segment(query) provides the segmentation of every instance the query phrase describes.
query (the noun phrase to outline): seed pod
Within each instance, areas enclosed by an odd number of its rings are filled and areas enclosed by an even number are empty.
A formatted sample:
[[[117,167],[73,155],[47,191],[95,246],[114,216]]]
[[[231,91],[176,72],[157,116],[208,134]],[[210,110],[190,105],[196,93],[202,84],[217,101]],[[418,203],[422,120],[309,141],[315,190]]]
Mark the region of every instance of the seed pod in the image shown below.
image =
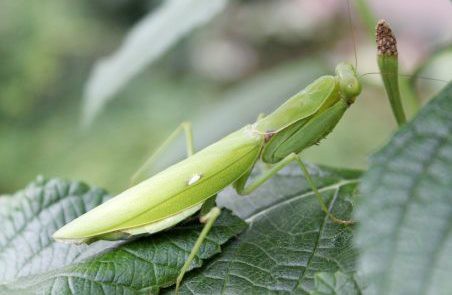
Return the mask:
[[[399,88],[398,73],[398,60],[397,41],[388,23],[384,20],[379,20],[376,27],[377,58],[377,60],[381,75],[392,110],[399,126],[406,122],[406,118],[401,101],[401,97]]]

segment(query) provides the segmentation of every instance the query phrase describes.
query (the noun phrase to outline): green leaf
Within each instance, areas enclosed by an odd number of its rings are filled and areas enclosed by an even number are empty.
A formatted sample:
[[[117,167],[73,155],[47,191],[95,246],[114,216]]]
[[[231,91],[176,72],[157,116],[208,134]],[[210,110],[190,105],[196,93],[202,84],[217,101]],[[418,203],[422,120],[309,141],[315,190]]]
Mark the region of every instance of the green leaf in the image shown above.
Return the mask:
[[[237,196],[231,188],[220,194],[219,203],[230,208],[249,223],[249,228],[236,239],[232,240],[221,256],[217,256],[202,268],[188,274],[181,287],[181,294],[251,294],[290,293],[307,294],[314,289],[314,275],[321,271],[331,272],[340,271],[346,274],[354,273],[356,251],[352,248],[352,227],[332,223],[321,210],[318,202],[302,176],[299,167],[295,165],[288,167],[248,197]],[[360,172],[343,170],[321,169],[310,167],[310,171],[334,214],[340,218],[349,219]]]
[[[98,113],[111,98],[131,79],[148,65],[156,60],[179,40],[196,28],[204,24],[216,15],[225,7],[227,0],[169,0],[163,2],[162,6],[156,11],[148,15],[130,30],[120,49],[111,56],[98,62],[94,68],[86,85],[84,98],[83,113],[83,122],[85,126],[89,125]]]
[[[52,233],[66,222],[99,205],[109,197],[105,191],[96,188],[92,189],[82,183],[74,182],[67,182],[56,179],[46,181],[41,176],[23,190],[13,195],[0,198],[0,257],[0,282],[12,281],[17,278],[43,272],[64,266],[70,263],[79,261],[88,249],[95,252],[105,247],[96,245],[94,247],[67,245],[60,243],[55,243],[51,237]]]
[[[328,272],[320,272],[315,275],[315,290],[309,293],[312,295],[354,295],[361,294],[361,290],[356,281],[352,275],[347,275],[341,272],[332,273]]]
[[[452,286],[452,224],[452,83],[449,83],[442,92],[433,99],[413,120],[398,131],[384,148],[373,157],[369,171],[364,176],[361,187],[362,201],[356,213],[356,218],[360,221],[356,237],[356,243],[361,253],[359,267],[369,284],[369,294],[450,294]]]
[[[48,294],[52,293],[63,294],[69,293],[78,294],[132,294],[140,292],[157,292],[163,286],[169,286],[173,284],[202,227],[197,222],[184,224],[162,233],[130,242],[98,242],[91,245],[68,245],[52,241],[51,234],[59,227],[109,198],[105,191],[77,182],[70,182],[57,179],[46,180],[40,178],[13,196],[0,198],[0,278],[0,294]],[[243,230],[247,226],[241,219],[224,210],[223,214],[218,219],[191,268],[200,267],[203,261],[213,255],[220,252],[220,246]]]
[[[131,294],[152,292],[157,294],[161,288],[172,286],[179,271],[198,235],[201,226],[196,222],[182,225],[163,233],[126,243],[99,242],[89,246],[67,245],[53,242],[49,237],[58,227],[100,203],[109,197],[104,191],[90,188],[82,183],[40,179],[13,196],[3,198],[0,225],[5,229],[0,254],[3,276],[0,282],[0,293],[11,294],[61,293],[96,294],[112,293]],[[233,210],[249,224],[249,228],[236,239],[226,242],[244,229],[245,224],[226,210],[217,222],[201,252],[191,268],[203,266],[188,273],[181,289],[181,293],[291,293],[308,294],[316,289],[314,276],[319,272],[340,272],[352,278],[354,285],[358,286],[354,278],[356,252],[352,246],[352,226],[335,225],[326,217],[304,179],[298,166],[289,166],[249,197],[239,197],[230,188],[220,194],[219,203]],[[310,170],[333,214],[344,219],[349,219],[360,173],[356,171],[327,169],[310,166]],[[215,256],[202,266],[202,261],[221,251],[221,244],[223,252]],[[164,293],[173,292],[173,287],[164,289]]]

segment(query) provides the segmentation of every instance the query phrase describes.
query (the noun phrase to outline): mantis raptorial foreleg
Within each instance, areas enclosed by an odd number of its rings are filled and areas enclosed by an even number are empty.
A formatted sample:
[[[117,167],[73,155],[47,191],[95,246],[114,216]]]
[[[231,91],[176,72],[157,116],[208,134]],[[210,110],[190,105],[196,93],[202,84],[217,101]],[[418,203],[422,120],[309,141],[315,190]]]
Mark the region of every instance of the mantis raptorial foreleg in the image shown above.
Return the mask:
[[[350,220],[343,220],[336,217],[328,211],[328,207],[325,203],[322,196],[309,173],[306,167],[298,154],[292,153],[282,160],[274,165],[268,170],[263,172],[256,180],[248,185],[246,185],[248,179],[251,171],[250,171],[244,175],[233,184],[237,192],[241,195],[248,195],[251,193],[273,176],[279,171],[288,165],[292,162],[295,161],[301,169],[307,181],[319,202],[322,209],[331,220],[336,223],[345,224],[351,224],[354,222]]]
[[[175,292],[177,295],[179,287],[184,275],[187,271],[191,263],[199,251],[202,244],[206,238],[216,220],[221,213],[221,209],[217,207],[213,207],[206,215],[200,217],[200,221],[205,224],[189,255],[180,271],[180,272],[176,280],[176,287]]]
[[[251,173],[251,169],[234,183],[234,187],[239,195],[249,195],[260,186],[273,176],[279,171],[295,160],[296,154],[291,154],[279,162],[273,165],[267,170],[263,172],[258,178],[251,183],[247,185],[247,181]]]
[[[191,122],[186,121],[180,124],[168,137],[150,156],[144,163],[133,175],[130,180],[130,184],[133,185],[139,182],[142,178],[150,176],[144,174],[148,171],[153,164],[158,158],[159,155],[178,137],[181,132],[184,132],[186,141],[186,149],[187,157],[193,155],[195,151],[194,147],[193,138],[192,126]]]

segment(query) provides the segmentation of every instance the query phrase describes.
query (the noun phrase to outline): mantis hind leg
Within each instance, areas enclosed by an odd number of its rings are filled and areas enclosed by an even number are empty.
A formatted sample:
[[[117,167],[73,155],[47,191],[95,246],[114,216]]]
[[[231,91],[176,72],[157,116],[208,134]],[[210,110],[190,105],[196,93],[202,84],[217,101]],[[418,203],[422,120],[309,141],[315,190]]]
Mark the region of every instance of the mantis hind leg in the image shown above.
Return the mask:
[[[200,221],[205,224],[189,255],[180,271],[180,272],[176,280],[176,287],[175,292],[177,295],[180,285],[185,273],[187,272],[189,268],[191,263],[199,251],[202,244],[206,238],[216,220],[221,213],[221,209],[217,207],[213,207],[206,215],[200,217]]]
[[[333,222],[341,224],[351,224],[355,222],[348,220],[343,220],[336,217],[329,211],[328,207],[325,203],[322,196],[314,182],[306,167],[299,156],[298,154],[292,153],[282,160],[274,165],[268,170],[264,172],[253,182],[247,186],[246,185],[248,179],[251,173],[251,170],[249,171],[234,183],[234,187],[239,195],[247,195],[251,193],[269,179],[275,175],[279,171],[291,163],[295,161],[301,169],[308,183],[315,195],[318,200],[322,210]]]
[[[146,176],[146,173],[154,163],[157,159],[160,154],[178,137],[181,132],[184,132],[186,141],[186,147],[187,157],[193,155],[195,151],[194,149],[193,138],[192,126],[191,122],[182,122],[168,137],[147,159],[142,166],[138,168],[136,172],[133,175],[130,180],[130,185],[133,185],[137,183]]]

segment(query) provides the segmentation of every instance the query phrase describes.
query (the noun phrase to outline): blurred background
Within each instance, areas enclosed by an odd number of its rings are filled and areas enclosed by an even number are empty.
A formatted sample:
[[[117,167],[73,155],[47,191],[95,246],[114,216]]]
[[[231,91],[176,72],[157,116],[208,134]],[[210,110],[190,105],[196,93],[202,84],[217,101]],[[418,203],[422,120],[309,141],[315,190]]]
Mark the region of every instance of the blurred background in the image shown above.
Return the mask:
[[[224,0],[215,13],[206,12],[206,22],[192,30],[179,34],[173,44],[150,62],[141,61],[140,70],[111,96],[86,124],[83,113],[92,108],[84,95],[96,62],[115,53],[127,41],[128,35],[142,21],[158,15],[166,1],[148,0],[47,0],[43,1],[1,0],[0,9],[0,195],[18,190],[38,175],[55,176],[84,181],[116,193],[126,187],[132,174],[145,160],[149,154],[183,119],[194,122],[194,135],[197,148],[201,148],[253,120],[262,112],[267,112],[320,76],[334,73],[335,64],[341,61],[358,62],[358,73],[377,72],[373,26],[363,4],[378,18],[385,18],[390,22],[399,42],[399,57],[407,85],[413,86],[405,94],[412,98],[404,102],[410,116],[446,83],[441,81],[415,80],[415,85],[408,80],[411,74],[448,81],[452,80],[452,6],[449,0],[399,0],[350,1],[351,10],[345,0]],[[331,135],[319,145],[305,151],[304,158],[315,163],[338,167],[365,168],[370,154],[382,146],[397,127],[377,75],[366,75],[363,79],[363,92]],[[148,42],[154,47],[185,21],[183,15],[158,30]],[[184,150],[181,139],[178,148],[167,153],[160,164],[181,158]],[[194,6],[183,11],[189,15],[203,8]],[[118,82],[106,79],[106,88]]]

